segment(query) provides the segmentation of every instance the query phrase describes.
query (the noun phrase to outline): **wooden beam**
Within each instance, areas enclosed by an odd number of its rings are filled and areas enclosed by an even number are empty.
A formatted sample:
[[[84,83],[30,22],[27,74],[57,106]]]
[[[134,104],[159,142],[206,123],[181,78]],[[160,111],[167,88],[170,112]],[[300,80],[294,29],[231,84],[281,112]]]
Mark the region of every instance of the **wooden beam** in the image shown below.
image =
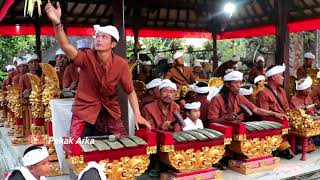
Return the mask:
[[[276,46],[275,63],[278,64],[282,64],[284,63],[287,67],[285,72],[284,73],[284,86],[288,96],[289,94],[289,44],[288,21],[289,6],[290,0],[276,0],[275,3],[276,24]]]
[[[217,54],[217,32],[212,32],[212,36],[213,40],[212,43],[213,47],[212,52],[213,50],[213,57],[212,68],[213,72],[217,67],[218,69],[218,62],[219,60]]]
[[[41,31],[40,18],[38,12],[39,11],[34,11],[35,18],[34,21],[36,39],[36,43],[35,52],[39,57],[40,63],[42,60],[41,45]],[[36,7],[35,8],[36,10]]]

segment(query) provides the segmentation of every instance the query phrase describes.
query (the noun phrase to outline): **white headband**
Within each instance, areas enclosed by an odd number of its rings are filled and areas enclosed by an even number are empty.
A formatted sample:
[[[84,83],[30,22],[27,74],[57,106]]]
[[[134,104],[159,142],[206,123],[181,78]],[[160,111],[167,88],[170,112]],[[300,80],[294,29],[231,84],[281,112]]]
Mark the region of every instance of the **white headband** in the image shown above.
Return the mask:
[[[245,96],[252,95],[253,91],[253,88],[251,87],[248,89],[244,88],[240,88],[239,94]]]
[[[297,83],[300,81],[296,81],[296,90],[305,90],[310,87],[312,86],[312,80],[310,76],[309,76],[300,84]]]
[[[13,65],[9,65],[5,66],[5,67],[7,71],[8,71],[12,69],[16,69],[17,68]]]
[[[142,61],[141,64],[144,65],[153,65],[151,61]]]
[[[162,88],[169,87],[170,87],[174,89],[175,90],[177,90],[177,88],[176,84],[167,79],[163,80],[162,81],[162,82],[159,87],[160,91]]]
[[[24,166],[28,166],[33,165],[37,163],[38,163],[43,160],[49,156],[49,154],[46,148],[45,147],[41,147],[41,149],[35,149],[30,151],[23,156],[22,161]]]
[[[99,164],[93,161],[92,161],[88,163],[88,166],[79,173],[78,180],[80,180],[86,171],[90,170],[92,168],[96,169],[98,172],[101,179],[102,180],[106,180],[107,178],[105,173],[104,172],[105,168],[105,164]]]
[[[146,83],[146,88],[149,89],[150,89],[160,86],[160,85],[162,82],[163,81],[159,78],[155,78],[157,79],[154,79],[147,84]]]
[[[317,76],[318,79],[320,79],[320,71],[318,71]]]
[[[175,60],[179,58],[179,57],[183,57],[183,53],[179,52],[176,52],[173,56],[173,60]]]
[[[33,60],[39,59],[39,56],[36,54],[34,54],[30,55],[32,54],[28,54],[25,56],[27,60],[27,64],[28,63]]]
[[[56,54],[56,56],[59,55],[64,55],[65,53],[60,47],[56,52],[55,56]]]
[[[241,80],[242,82],[243,78],[243,73],[242,73],[238,71],[232,71],[228,73],[229,74],[224,75],[224,81],[238,81],[238,80],[240,81]]]
[[[263,56],[259,56],[256,58],[256,62],[263,61],[261,62],[265,62],[264,57]]]
[[[276,74],[283,73],[285,70],[286,68],[284,63],[282,66],[280,65],[275,66],[268,70],[265,74],[265,75],[267,78]]]
[[[204,94],[209,92],[210,91],[210,87],[201,87],[195,86],[193,90],[195,90],[193,91],[200,94]]]
[[[255,84],[260,81],[265,80],[266,80],[266,77],[263,75],[258,75],[256,78],[255,76],[254,83]]]
[[[185,104],[184,108],[187,109],[191,110],[194,109],[200,109],[201,105],[201,103],[199,102],[192,102],[194,103],[189,103]]]
[[[27,65],[28,64],[27,59],[17,58],[16,61],[17,61],[17,65]]]
[[[96,33],[96,34],[99,33],[104,33],[108,34],[114,38],[115,38],[117,42],[119,41],[120,37],[119,38],[119,33],[116,27],[110,25],[106,26],[95,25],[93,26]]]
[[[314,55],[310,52],[304,54],[304,58],[313,59],[315,59],[315,55]]]
[[[194,67],[202,67],[201,63],[198,61],[194,62],[193,68]]]

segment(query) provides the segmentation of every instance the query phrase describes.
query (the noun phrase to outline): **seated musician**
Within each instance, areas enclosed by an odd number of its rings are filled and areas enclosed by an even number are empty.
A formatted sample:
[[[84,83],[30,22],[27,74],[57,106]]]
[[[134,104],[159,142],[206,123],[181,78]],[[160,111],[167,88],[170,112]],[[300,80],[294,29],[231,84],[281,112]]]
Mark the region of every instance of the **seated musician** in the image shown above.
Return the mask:
[[[193,84],[197,79],[197,78],[193,73],[191,68],[184,66],[184,61],[183,54],[179,52],[178,52],[173,55],[173,58],[175,62],[174,68],[173,66],[166,74],[165,73],[164,79],[168,79],[175,83],[178,86],[179,90],[181,86],[188,86],[189,84]]]
[[[139,58],[142,62],[141,63],[142,67],[140,72],[137,72],[137,77],[136,79],[141,81],[145,83],[149,83],[152,79],[154,79],[153,71],[154,65],[149,56],[145,54],[139,54]]]
[[[249,77],[248,79],[249,83],[253,83],[255,78],[260,75],[264,75],[265,73],[265,66],[264,68],[265,61],[263,56],[258,56],[255,61],[255,63],[253,67],[251,69],[249,73]]]
[[[199,61],[195,61],[193,67],[193,74],[199,79],[207,79],[207,75],[203,68],[202,67],[201,63]]]
[[[254,80],[254,82],[255,88],[252,94],[252,98],[254,103],[256,102],[256,97],[259,93],[265,86],[265,82],[266,78],[264,75],[261,75],[257,76]]]
[[[196,129],[204,129],[203,124],[200,118],[200,109],[201,103],[199,102],[191,102],[193,103],[189,103],[185,104],[184,108],[186,112],[187,117],[184,121],[186,125],[183,129],[183,131],[191,130]]]
[[[74,62],[70,62],[70,63],[66,68],[63,75],[63,81],[62,79],[63,85],[63,90],[68,91],[76,90],[78,85],[79,79],[80,67],[77,67]],[[76,45],[77,43],[77,49],[83,51],[84,51],[91,48],[91,43],[89,40],[85,39],[79,39],[81,40],[77,40]]]
[[[239,94],[242,95],[247,98],[250,102],[255,103],[253,100],[252,96],[253,92],[253,88],[250,86],[242,86],[239,91]]]
[[[304,109],[308,115],[318,115],[318,113],[316,109],[312,99],[310,95],[311,92],[312,80],[309,75],[307,78],[303,78],[297,81],[296,82],[296,88],[297,92],[296,95],[291,98],[290,103],[290,108],[295,109]],[[314,146],[313,142],[309,142],[308,149],[307,147],[307,152],[311,152],[315,150],[315,146]],[[317,139],[319,138],[314,138]]]
[[[6,180],[46,180],[45,176],[48,176],[50,171],[49,156],[49,154],[46,148],[47,147],[35,146],[29,146],[24,152],[22,159],[23,167],[17,167],[12,170],[7,177]]]
[[[75,64],[81,68],[77,92],[75,98],[72,108],[72,117],[70,129],[70,136],[76,139],[84,136],[103,135],[118,134],[125,135],[126,131],[121,119],[121,114],[119,100],[119,96],[117,93],[117,87],[121,85],[128,98],[130,104],[133,109],[136,129],[139,129],[138,124],[142,124],[150,128],[150,123],[143,118],[140,113],[137,97],[134,89],[131,75],[127,61],[112,51],[120,40],[118,29],[113,26],[105,26],[95,25],[94,28],[96,37],[94,43],[94,49],[89,49],[82,51],[76,49],[73,45],[69,43],[61,22],[61,10],[60,6],[54,7],[49,0],[45,7],[48,18],[53,22],[56,38],[62,49],[66,54]]]
[[[298,79],[306,78],[307,76],[307,70],[310,68],[312,68],[313,61],[315,60],[315,55],[310,52],[304,54],[304,64],[298,68],[296,72],[297,78]]]
[[[55,63],[56,61],[55,68],[59,79],[60,87],[61,88],[63,88],[63,78],[65,70],[69,63],[69,59],[65,52],[64,52],[61,48],[57,50],[55,56]]]
[[[245,112],[241,109],[239,105],[245,105],[249,110],[255,114],[262,116],[273,116],[277,118],[282,118],[287,117],[283,114],[265,110],[257,107],[243,96],[239,94],[243,79],[243,73],[236,71],[232,71],[228,70],[226,75],[222,78],[224,79],[224,84],[219,93],[211,99],[208,111],[208,118],[210,122],[217,123],[223,123],[224,120],[231,121],[242,121],[246,120],[244,114]],[[220,161],[217,165],[218,168],[223,170],[226,169],[228,161],[230,158],[231,154],[229,154]]]
[[[277,118],[285,118],[286,115],[279,113],[262,109],[257,107],[251,102],[244,97],[244,96],[239,94],[243,79],[243,73],[236,71],[231,71],[224,76],[224,85],[221,89],[218,95],[215,96],[211,99],[208,112],[208,119],[212,122],[221,123],[225,120],[232,121],[244,121],[244,113],[241,109],[239,105],[243,105],[247,107],[251,111],[255,114],[262,116],[273,116]]]
[[[152,128],[167,131],[180,131],[181,129],[180,125],[177,123],[176,118],[174,114],[175,111],[180,113],[180,109],[179,105],[174,102],[174,97],[175,99],[177,89],[176,84],[173,83],[169,80],[163,80],[159,87],[160,91],[160,99],[152,103],[150,103],[143,107],[142,112],[143,117],[145,117],[150,123]]]
[[[307,113],[311,115],[315,115],[316,113],[316,109],[312,99],[310,95],[311,92],[312,80],[310,76],[307,76],[307,78],[303,78],[297,81],[296,82],[296,88],[297,92],[296,95],[291,98],[290,103],[290,108],[295,109],[304,109],[306,112]]]
[[[285,70],[285,65],[274,65],[267,68],[266,73],[265,75],[267,79],[267,83],[264,88],[260,91],[256,98],[256,104],[257,106],[266,110],[273,111],[282,114],[286,114],[286,112],[290,109],[285,90],[282,87],[284,78],[282,74]],[[290,145],[285,139],[278,149],[280,151],[281,155],[287,158],[288,159],[292,159],[293,155],[290,148]]]
[[[146,85],[147,92],[146,96],[144,96],[140,103],[140,107],[141,109],[146,105],[153,102],[158,99],[159,99],[160,94],[159,87],[162,81],[160,78],[155,78],[157,79],[154,79],[147,84]]]
[[[201,103],[200,110],[200,119],[202,120],[204,127],[207,127],[208,125],[208,118],[207,120],[208,109],[210,102],[207,98],[208,95],[210,90],[210,87],[208,87],[208,83],[204,82],[199,82],[195,85],[194,90],[195,94],[196,92],[196,101],[199,101]]]

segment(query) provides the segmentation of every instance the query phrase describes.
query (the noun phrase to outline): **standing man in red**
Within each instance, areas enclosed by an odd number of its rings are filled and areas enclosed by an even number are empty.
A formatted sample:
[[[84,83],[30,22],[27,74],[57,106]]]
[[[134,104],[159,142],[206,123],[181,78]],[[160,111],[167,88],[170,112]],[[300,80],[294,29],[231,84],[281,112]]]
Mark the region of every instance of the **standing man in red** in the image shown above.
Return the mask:
[[[98,25],[93,26],[97,36],[94,43],[94,49],[89,49],[82,51],[76,49],[73,45],[69,43],[61,22],[61,9],[58,1],[56,9],[49,0],[45,8],[48,16],[53,23],[57,41],[62,49],[66,54],[75,64],[81,68],[79,79],[78,89],[76,94],[74,103],[72,109],[73,114],[70,131],[70,136],[74,138],[93,135],[126,134],[126,131],[121,120],[121,116],[119,100],[117,93],[117,85],[121,84],[127,96],[134,113],[135,123],[137,129],[139,128],[138,124],[142,124],[150,128],[150,123],[141,116],[138,104],[136,93],[134,90],[132,79],[127,60],[113,53],[113,48],[115,48],[119,39],[119,31],[113,26],[108,26],[102,27]]]

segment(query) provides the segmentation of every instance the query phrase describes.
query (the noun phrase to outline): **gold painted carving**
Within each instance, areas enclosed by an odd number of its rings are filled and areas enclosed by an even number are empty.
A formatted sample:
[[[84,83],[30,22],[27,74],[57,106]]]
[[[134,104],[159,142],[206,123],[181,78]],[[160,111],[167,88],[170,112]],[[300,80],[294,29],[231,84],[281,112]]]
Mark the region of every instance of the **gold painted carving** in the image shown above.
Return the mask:
[[[224,141],[224,145],[226,145],[231,144],[232,140],[232,138],[225,138]]]
[[[246,134],[240,134],[235,136],[234,135],[234,140],[238,141],[242,141],[246,140]]]
[[[150,162],[149,157],[149,155],[145,154],[147,155],[138,155],[131,157],[123,157],[118,160],[113,160],[111,163],[108,159],[99,161],[99,164],[104,164],[105,168],[104,172],[105,172],[109,180],[120,180],[135,179],[135,177],[139,176],[146,171],[148,167]],[[83,162],[83,156],[73,156],[69,157],[69,159],[70,164],[71,162],[71,167],[76,174],[78,175],[87,165],[88,164]]]
[[[147,154],[156,154],[157,150],[157,146],[148,146],[146,152],[147,150]]]
[[[28,78],[30,79],[31,85],[32,88],[31,93],[29,97],[29,102],[31,106],[32,117],[35,118],[43,118],[43,107],[41,101],[42,98],[41,97],[42,90],[41,87],[41,82],[40,78],[36,75],[35,75],[28,73]]]
[[[173,152],[174,150],[174,145],[161,145],[160,147],[160,151],[163,152]]]
[[[59,98],[60,93],[60,89],[59,80],[58,76],[55,70],[50,64],[44,63],[40,63],[40,65],[45,76],[45,82],[44,89],[42,95],[42,101],[45,110],[44,115],[45,120],[48,121],[51,119],[51,110],[49,106],[49,102],[50,100],[55,98]]]
[[[220,145],[218,146],[206,147],[202,147],[202,150],[196,150],[196,151],[193,149],[181,150],[168,153],[168,158],[171,166],[180,172],[188,172],[197,170],[210,168],[222,158],[225,151],[225,147],[224,145]]]
[[[229,148],[235,152],[242,154],[248,157],[249,158],[256,158],[265,156],[273,154],[272,153],[272,151],[276,150],[280,145],[282,141],[282,135],[275,135],[273,136],[267,136],[263,138],[257,138],[249,139],[242,141],[232,141],[231,145],[229,145]]]
[[[313,127],[314,126],[314,122],[311,116],[305,113],[306,112],[302,109],[298,109],[296,110],[292,110],[288,113],[288,117],[290,126],[290,128],[301,130],[305,130]]]
[[[213,77],[209,80],[208,85],[210,87],[214,87],[223,86],[224,84],[224,82],[222,78],[220,77]]]

